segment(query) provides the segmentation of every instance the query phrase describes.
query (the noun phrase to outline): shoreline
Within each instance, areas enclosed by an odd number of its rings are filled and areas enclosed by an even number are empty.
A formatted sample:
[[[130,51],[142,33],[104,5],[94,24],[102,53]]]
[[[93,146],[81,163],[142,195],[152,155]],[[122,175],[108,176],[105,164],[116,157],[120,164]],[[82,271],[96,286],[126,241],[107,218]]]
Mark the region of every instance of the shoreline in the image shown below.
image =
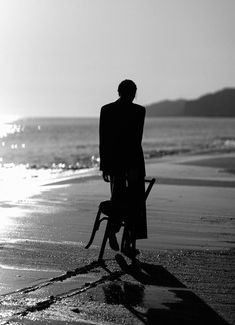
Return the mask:
[[[200,154],[172,156],[167,156],[160,158],[154,158],[146,160],[146,177],[154,177],[160,180],[160,184],[182,185],[203,186],[222,186],[235,187],[235,176],[233,171],[233,167],[235,164],[235,153],[226,153],[220,154]],[[73,175],[45,183],[43,186],[58,185],[71,184],[75,183],[101,179],[101,172],[97,169],[93,169],[91,175],[89,172],[78,175]],[[178,170],[180,171],[180,177],[174,177]],[[169,166],[173,170],[169,175]]]

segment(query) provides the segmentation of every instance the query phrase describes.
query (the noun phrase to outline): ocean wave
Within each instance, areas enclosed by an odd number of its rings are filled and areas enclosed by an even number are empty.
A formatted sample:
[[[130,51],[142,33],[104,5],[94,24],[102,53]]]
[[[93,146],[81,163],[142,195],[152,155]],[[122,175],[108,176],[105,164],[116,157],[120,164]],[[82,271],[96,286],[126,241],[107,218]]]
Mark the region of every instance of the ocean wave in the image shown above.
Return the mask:
[[[0,168],[8,169],[15,168],[15,167],[22,168],[30,170],[40,170],[63,171],[75,171],[90,168],[94,168],[99,167],[100,159],[100,158],[94,155],[84,155],[80,157],[77,155],[74,160],[74,162],[70,162],[70,159],[55,156],[52,161],[47,162],[45,161],[40,161],[36,163],[30,163],[28,162],[24,163],[6,162],[4,163],[2,158],[0,161]]]
[[[186,149],[187,148],[183,149],[165,149],[153,150],[145,151],[144,153],[145,159],[160,158],[165,156],[176,155],[187,153],[189,153],[193,150],[189,149]]]
[[[222,137],[215,139],[213,144],[216,146],[223,147],[231,148],[235,148],[235,137]]]
[[[146,143],[147,150],[145,147],[144,153],[145,159],[161,158],[167,156],[179,155],[186,154],[198,154],[221,153],[228,153],[235,152],[235,137],[215,137],[217,138],[207,139],[203,142],[203,141],[196,142],[191,141],[191,145],[187,147],[186,145],[179,147],[169,144],[168,148],[162,144],[156,143],[157,144],[152,143],[148,146]],[[156,149],[157,146],[159,146],[159,149]],[[185,141],[187,145],[187,138]]]
[[[63,177],[76,175],[78,173],[83,173],[83,171],[89,176],[89,169],[92,173],[93,169],[99,170],[100,160],[99,155],[93,154],[71,155],[63,157],[61,156],[55,156],[50,158],[50,161],[46,161],[46,158],[42,158],[37,162],[16,163],[10,162],[3,163],[0,159],[0,180],[4,179],[8,179],[13,177],[17,179],[27,179],[32,178],[52,180]],[[144,156],[146,160],[156,159],[160,159],[167,156],[173,156],[189,154],[227,153],[235,152],[235,137],[219,137],[208,141],[197,143],[190,147],[182,146],[184,147],[175,147],[171,145],[168,147],[162,147],[156,148],[159,144],[150,143],[149,148],[145,143],[144,150]]]

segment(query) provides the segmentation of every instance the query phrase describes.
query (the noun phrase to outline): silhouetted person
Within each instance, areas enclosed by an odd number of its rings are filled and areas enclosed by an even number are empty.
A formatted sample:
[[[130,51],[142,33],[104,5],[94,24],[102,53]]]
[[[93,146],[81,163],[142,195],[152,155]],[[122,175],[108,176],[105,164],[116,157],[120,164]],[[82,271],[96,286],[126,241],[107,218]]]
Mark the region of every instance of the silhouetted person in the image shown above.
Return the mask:
[[[115,234],[120,230],[122,211],[125,211],[125,215],[131,238],[138,239],[147,238],[146,209],[145,206],[145,189],[144,185],[145,169],[144,157],[141,143],[142,139],[145,115],[145,108],[139,105],[133,103],[136,93],[137,88],[134,82],[130,80],[123,80],[118,87],[119,99],[102,107],[100,115],[100,169],[103,173],[103,179],[107,182],[111,182],[111,200],[114,206],[114,210],[111,217],[112,225],[109,237],[109,242],[112,249],[117,250],[119,249],[118,243]]]

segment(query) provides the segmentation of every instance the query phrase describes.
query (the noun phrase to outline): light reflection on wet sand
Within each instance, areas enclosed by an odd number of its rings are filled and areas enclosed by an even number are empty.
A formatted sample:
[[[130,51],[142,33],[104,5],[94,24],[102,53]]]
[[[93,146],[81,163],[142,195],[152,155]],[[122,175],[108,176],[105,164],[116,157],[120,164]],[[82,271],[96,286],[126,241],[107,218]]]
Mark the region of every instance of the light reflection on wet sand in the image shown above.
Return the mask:
[[[0,214],[1,218],[0,227],[0,234],[1,238],[2,236],[8,227],[9,228],[14,223],[12,219],[12,217],[18,216],[19,211],[20,212],[18,208],[6,208],[0,207]]]

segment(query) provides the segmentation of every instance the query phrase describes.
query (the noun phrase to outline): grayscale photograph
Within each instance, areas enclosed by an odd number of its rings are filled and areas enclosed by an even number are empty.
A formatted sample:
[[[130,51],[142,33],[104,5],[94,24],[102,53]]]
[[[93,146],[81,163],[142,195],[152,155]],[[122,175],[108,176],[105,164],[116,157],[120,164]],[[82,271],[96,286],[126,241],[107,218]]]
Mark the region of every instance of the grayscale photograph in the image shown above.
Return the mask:
[[[235,311],[234,307],[235,285],[235,0],[0,0],[0,325],[146,325],[235,325]]]

